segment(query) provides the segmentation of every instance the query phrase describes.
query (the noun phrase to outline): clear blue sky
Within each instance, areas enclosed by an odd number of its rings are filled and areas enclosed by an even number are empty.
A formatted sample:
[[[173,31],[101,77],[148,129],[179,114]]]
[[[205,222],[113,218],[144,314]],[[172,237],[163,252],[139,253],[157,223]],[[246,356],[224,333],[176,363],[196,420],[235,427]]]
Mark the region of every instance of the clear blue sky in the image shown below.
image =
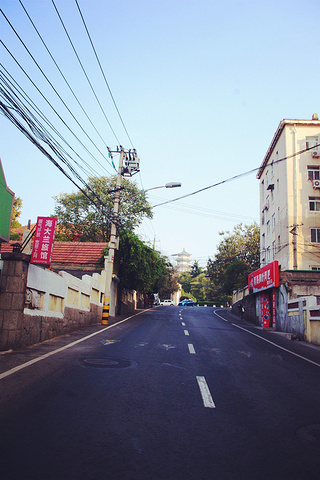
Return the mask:
[[[313,112],[319,112],[319,22],[320,6],[318,0],[227,0],[220,2],[210,0],[77,0],[81,9],[113,95],[130,137],[141,158],[141,174],[135,177],[140,187],[146,189],[173,181],[181,181],[182,189],[150,191],[149,199],[152,205],[184,195],[260,166],[278,124],[284,118],[311,119]],[[154,208],[154,221],[144,221],[138,232],[168,256],[185,248],[203,267],[208,257],[213,257],[220,239],[219,232],[233,229],[234,225],[259,220],[258,179],[252,174],[177,202]],[[113,147],[120,143],[128,149],[132,146],[122,126],[96,62],[74,0],[54,0],[117,138],[112,133],[87,83],[60,23],[51,0],[21,0],[91,119],[108,146]],[[0,154],[9,187],[23,199],[22,224],[39,216],[52,214],[54,210],[53,196],[63,192],[70,192],[76,189],[4,116],[0,114]],[[0,44],[1,63],[81,156],[101,174],[112,171],[67,111],[32,61],[1,14],[0,19],[1,39],[73,131],[106,168],[96,165],[41,97],[4,48]],[[0,0],[1,8],[89,136],[104,153],[105,147],[73,98],[30,23],[18,0]]]

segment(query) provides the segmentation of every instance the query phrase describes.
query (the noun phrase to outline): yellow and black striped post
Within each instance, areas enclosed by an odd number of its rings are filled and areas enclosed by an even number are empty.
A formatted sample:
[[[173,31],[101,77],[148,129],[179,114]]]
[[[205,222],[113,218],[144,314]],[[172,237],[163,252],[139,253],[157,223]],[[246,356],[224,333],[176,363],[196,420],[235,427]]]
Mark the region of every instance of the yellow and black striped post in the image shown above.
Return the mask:
[[[104,302],[102,316],[102,325],[108,325],[109,315],[110,303],[110,299],[106,299]]]

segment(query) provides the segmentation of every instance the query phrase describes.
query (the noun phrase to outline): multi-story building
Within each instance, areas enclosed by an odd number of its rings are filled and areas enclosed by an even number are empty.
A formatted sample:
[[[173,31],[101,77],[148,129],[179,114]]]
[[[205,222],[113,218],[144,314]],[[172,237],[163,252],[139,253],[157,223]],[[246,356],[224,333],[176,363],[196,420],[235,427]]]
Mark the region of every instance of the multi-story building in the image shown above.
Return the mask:
[[[313,114],[312,120],[297,120],[285,119],[280,122],[256,177],[260,180],[260,212],[261,216],[260,227],[260,262],[262,267],[275,260],[279,261],[280,270],[320,270],[320,122],[317,114]]]

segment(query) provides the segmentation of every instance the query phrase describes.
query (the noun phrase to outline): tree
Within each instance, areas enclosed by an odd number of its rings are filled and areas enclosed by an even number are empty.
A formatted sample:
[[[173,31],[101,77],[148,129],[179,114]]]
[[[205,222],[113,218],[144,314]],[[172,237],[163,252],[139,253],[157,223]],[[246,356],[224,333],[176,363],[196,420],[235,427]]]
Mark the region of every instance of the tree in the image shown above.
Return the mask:
[[[162,256],[157,252],[140,240],[136,234],[128,231],[121,231],[120,236],[119,251],[116,252],[115,268],[120,279],[120,287],[130,290],[136,290],[142,293],[160,292],[160,294],[167,293],[171,293],[178,290],[178,285],[173,276],[173,268],[167,258]]]
[[[91,190],[85,189],[86,196],[82,191],[70,194],[64,193],[54,197],[55,201],[55,207],[54,214],[58,219],[58,226],[57,240],[72,241],[76,240],[81,241],[90,241],[95,242],[107,240],[110,233],[113,212],[114,192],[111,191],[116,189],[116,176],[111,177],[92,177],[88,179],[88,184]],[[120,193],[120,202],[118,222],[118,227],[132,231],[137,225],[139,225],[144,217],[152,218],[152,211],[144,193],[140,193],[136,183],[123,178],[122,183],[123,188]],[[98,207],[92,202],[99,203],[92,191],[101,199],[105,206]]]
[[[256,221],[250,225],[240,224],[234,227],[234,231],[221,232],[220,235],[224,237],[218,246],[214,260],[209,259],[207,265],[207,273],[214,282],[222,296],[230,295],[234,289],[241,288],[247,284],[247,275],[250,271],[254,271],[260,267],[260,231]]]
[[[251,270],[248,264],[243,261],[236,258],[236,259],[231,262],[228,266],[225,271],[223,289],[227,295],[231,295],[233,291],[243,287],[247,284],[248,275]]]
[[[13,228],[20,227],[21,225],[18,221],[17,219],[21,216],[22,210],[22,199],[19,197],[15,197],[14,200],[13,204],[12,217],[11,228]]]
[[[192,277],[194,278],[203,273],[203,270],[199,265],[198,261],[194,261],[193,265],[191,266],[191,270],[190,272]]]

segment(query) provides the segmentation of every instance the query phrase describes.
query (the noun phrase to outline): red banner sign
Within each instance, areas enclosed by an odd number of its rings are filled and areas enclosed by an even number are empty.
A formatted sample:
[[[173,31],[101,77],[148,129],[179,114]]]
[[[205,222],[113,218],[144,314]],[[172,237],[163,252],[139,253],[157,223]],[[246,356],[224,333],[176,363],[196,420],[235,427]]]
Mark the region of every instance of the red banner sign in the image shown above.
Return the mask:
[[[31,263],[36,264],[47,265],[47,266],[51,264],[52,252],[54,241],[57,223],[57,219],[52,217],[38,217],[32,252]]]
[[[248,281],[249,293],[254,293],[262,291],[270,288],[279,286],[279,269],[278,260],[271,263],[248,275]]]

